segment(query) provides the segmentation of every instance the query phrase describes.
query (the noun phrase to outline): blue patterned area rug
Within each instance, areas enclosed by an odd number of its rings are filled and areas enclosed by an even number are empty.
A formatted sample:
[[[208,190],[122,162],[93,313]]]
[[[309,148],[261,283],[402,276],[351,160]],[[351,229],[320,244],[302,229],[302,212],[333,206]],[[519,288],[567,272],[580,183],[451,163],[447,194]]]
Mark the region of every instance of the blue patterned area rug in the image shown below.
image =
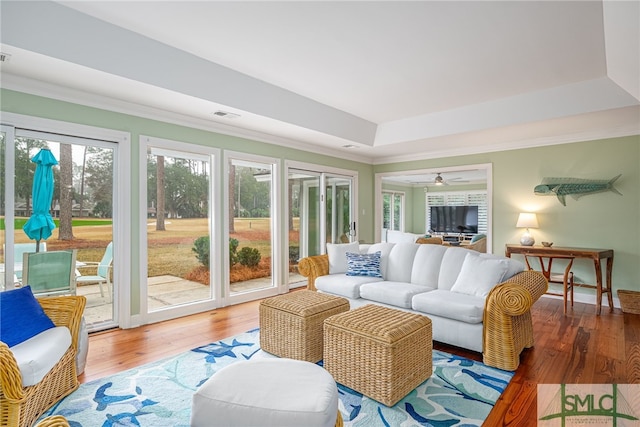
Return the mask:
[[[65,415],[73,427],[147,426],[151,427],[176,426],[189,426],[192,395],[208,378],[221,368],[238,361],[262,357],[272,357],[259,349],[259,330],[255,329],[246,333],[197,348],[185,353],[84,384],[77,390],[48,411],[45,415]],[[499,370],[471,360],[433,350],[433,375],[393,407],[389,408],[348,388],[338,385],[340,398],[339,407],[347,427],[365,426],[480,426],[511,379],[514,373]]]

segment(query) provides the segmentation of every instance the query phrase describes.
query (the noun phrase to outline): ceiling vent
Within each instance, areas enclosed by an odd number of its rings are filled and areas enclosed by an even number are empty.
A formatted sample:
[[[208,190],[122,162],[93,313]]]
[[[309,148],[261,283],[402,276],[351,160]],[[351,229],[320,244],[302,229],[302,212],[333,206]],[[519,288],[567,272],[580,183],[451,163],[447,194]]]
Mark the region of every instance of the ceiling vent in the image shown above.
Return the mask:
[[[0,63],[10,62],[11,55],[6,53],[0,52]]]
[[[214,116],[227,119],[233,119],[241,117],[239,114],[218,110],[213,113]]]

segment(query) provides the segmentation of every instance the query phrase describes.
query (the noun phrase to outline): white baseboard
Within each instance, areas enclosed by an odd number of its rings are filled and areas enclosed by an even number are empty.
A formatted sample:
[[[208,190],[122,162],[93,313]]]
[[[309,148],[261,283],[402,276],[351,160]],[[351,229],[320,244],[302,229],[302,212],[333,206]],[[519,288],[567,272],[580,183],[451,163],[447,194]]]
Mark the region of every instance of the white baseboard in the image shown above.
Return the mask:
[[[596,306],[596,299],[595,294],[593,295],[582,293],[574,292],[574,302],[584,303]],[[618,298],[614,296],[613,298],[614,308],[621,308],[620,303]],[[558,299],[562,300],[563,298],[562,296],[558,296],[554,295],[544,294],[543,297],[547,298]],[[608,307],[608,303],[606,301],[606,295],[603,295],[603,307]]]

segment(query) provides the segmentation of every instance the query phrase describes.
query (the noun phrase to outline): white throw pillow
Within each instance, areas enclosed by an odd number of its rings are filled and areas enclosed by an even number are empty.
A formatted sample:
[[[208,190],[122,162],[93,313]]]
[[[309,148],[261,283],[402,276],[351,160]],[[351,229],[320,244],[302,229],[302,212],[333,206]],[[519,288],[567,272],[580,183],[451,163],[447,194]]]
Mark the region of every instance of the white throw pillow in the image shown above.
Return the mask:
[[[329,261],[329,274],[339,274],[347,272],[347,260],[346,253],[349,252],[355,253],[359,252],[359,242],[353,242],[346,244],[336,244],[328,243],[326,244]]]
[[[486,297],[492,288],[496,285],[500,283],[508,270],[508,266],[505,260],[480,257],[473,254],[468,254],[465,259],[460,272],[454,284],[451,289],[451,291],[475,296]]]

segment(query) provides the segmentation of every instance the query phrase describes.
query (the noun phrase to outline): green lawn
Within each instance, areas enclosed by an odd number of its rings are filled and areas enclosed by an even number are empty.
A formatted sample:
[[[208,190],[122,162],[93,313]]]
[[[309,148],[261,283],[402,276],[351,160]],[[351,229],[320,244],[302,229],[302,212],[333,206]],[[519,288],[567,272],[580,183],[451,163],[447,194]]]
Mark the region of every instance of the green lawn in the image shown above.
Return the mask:
[[[92,226],[101,225],[112,225],[112,219],[72,219],[72,227]],[[19,217],[14,220],[14,230],[22,229],[28,218]],[[5,219],[0,217],[0,230],[5,230]],[[59,220],[54,218],[54,223],[59,227]]]

